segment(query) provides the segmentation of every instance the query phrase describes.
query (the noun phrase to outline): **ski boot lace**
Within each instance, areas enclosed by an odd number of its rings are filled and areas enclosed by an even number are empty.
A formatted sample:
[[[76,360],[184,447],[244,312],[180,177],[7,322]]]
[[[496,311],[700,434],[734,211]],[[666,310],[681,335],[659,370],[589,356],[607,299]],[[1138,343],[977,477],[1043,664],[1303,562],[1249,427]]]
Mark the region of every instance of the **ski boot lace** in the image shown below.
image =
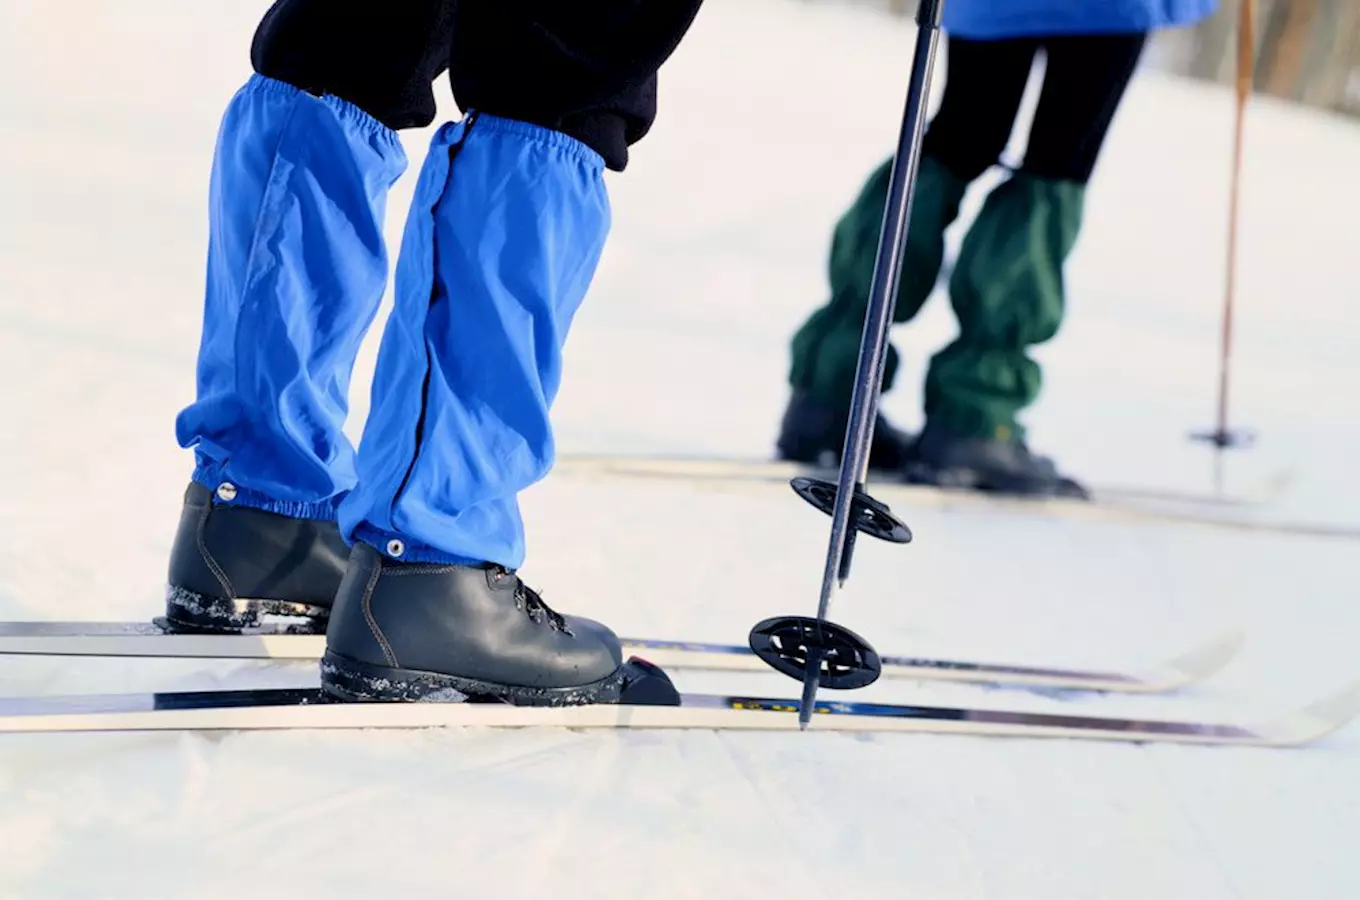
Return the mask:
[[[512,576],[516,581],[514,596],[516,608],[524,612],[536,624],[548,623],[549,627],[568,635],[572,635],[564,617],[549,607],[543,600],[540,594],[529,587],[510,570],[498,567],[494,578],[499,581]]]

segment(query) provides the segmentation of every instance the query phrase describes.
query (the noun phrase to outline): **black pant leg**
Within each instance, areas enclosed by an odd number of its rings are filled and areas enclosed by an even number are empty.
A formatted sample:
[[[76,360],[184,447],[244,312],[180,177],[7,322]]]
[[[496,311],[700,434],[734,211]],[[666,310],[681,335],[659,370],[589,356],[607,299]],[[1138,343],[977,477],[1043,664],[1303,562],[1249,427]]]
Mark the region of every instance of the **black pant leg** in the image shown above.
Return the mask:
[[[450,81],[458,106],[525,121],[567,133],[599,152],[610,169],[621,170],[627,165],[628,148],[648,132],[656,115],[656,74],[690,26],[703,0],[595,0],[589,3],[539,2],[532,0],[457,0],[449,63]]]
[[[963,181],[973,181],[998,161],[1009,140],[1039,45],[1038,41],[1026,38],[989,41],[969,40],[950,35],[947,39],[947,59],[946,80],[939,108],[928,126],[923,141],[923,149]]]
[[[431,85],[447,67],[455,0],[398,0],[386,4],[375,0],[277,0],[258,25],[251,49],[252,63],[256,72],[315,94],[329,93],[353,103],[392,129],[429,126],[437,112]]]
[[[1023,170],[1043,178],[1074,181],[1088,183],[1112,121],[1143,51],[1147,36],[1144,32],[1114,35],[1066,36],[1045,39],[1046,66],[1043,89],[1031,128]]]

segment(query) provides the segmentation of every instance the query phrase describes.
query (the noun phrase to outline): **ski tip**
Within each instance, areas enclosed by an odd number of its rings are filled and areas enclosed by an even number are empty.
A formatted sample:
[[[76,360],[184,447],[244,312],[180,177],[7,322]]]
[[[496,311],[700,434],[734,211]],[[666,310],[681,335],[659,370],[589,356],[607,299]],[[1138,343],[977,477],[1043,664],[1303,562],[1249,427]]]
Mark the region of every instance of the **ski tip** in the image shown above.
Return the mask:
[[[1222,670],[1239,654],[1245,642],[1245,633],[1235,629],[1224,633],[1199,645],[1178,657],[1164,664],[1147,678],[1148,683],[1160,690],[1183,685],[1201,680]]]
[[[1323,698],[1261,729],[1269,735],[1271,743],[1282,746],[1294,746],[1316,741],[1341,729],[1360,716],[1360,680],[1346,688]]]

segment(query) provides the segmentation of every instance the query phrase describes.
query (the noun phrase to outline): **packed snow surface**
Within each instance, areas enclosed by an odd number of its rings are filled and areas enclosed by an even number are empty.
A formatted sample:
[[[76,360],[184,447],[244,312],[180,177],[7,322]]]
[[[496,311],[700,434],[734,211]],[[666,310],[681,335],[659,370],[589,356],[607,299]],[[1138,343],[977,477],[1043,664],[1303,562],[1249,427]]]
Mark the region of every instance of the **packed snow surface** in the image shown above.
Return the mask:
[[[1157,747],[947,737],[792,734],[488,732],[57,735],[0,738],[0,895],[6,898],[473,897],[517,898],[847,896],[947,900],[1346,899],[1360,896],[1360,731],[1355,726],[1306,751]],[[248,73],[248,41],[265,2],[69,4],[7,0],[0,15],[0,593],[0,618],[140,620],[155,614],[190,457],[174,444],[173,416],[192,396],[206,241],[207,173],[220,110]],[[782,407],[791,331],[823,300],[829,228],[897,136],[913,37],[911,23],[836,4],[725,0],[709,4],[661,80],[660,119],[623,176],[611,176],[616,226],[594,290],[572,333],[557,416],[561,452],[769,454]],[[881,682],[858,694],[866,699],[1238,720],[1267,716],[1360,677],[1356,541],[1139,521],[1101,522],[960,505],[896,505],[917,535],[908,547],[865,542],[831,614],[887,652],[1113,668],[1152,663],[1228,626],[1246,631],[1243,655],[1211,682],[1170,697],[1058,697],[974,687]],[[1185,435],[1213,425],[1233,102],[1230,92],[1145,71],[1134,82],[1102,158],[1069,274],[1070,319],[1041,354],[1046,390],[1027,418],[1035,447],[1092,482],[1203,491],[1211,488],[1212,455]],[[1229,489],[1288,488],[1260,517],[1344,527],[1360,522],[1356,209],[1360,209],[1360,127],[1259,97],[1248,108],[1232,416],[1261,440],[1226,461]],[[755,620],[815,610],[828,522],[780,485],[735,487],[555,474],[524,497],[531,549],[525,576],[559,608],[601,617],[623,634],[741,643]],[[0,660],[0,696],[305,683],[313,666],[29,658]],[[922,365],[955,327],[943,292],[914,324],[895,331],[907,364],[884,406],[903,426],[918,426]],[[779,675],[676,674],[682,689],[794,695],[797,685]],[[352,435],[360,434],[378,334],[374,331],[355,378]],[[388,233],[395,248],[413,177],[391,199]],[[414,173],[430,135],[405,133]],[[440,81],[441,118],[457,115]]]

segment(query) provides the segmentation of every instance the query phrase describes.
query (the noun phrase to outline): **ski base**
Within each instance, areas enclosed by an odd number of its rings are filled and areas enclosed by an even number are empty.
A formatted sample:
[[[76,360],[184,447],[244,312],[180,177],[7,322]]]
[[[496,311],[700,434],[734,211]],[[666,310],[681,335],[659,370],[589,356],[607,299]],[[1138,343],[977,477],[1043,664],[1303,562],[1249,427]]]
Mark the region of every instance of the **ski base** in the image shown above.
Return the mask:
[[[157,622],[41,622],[0,622],[0,655],[92,656],[294,660],[318,660],[325,650],[325,635],[294,634],[281,630],[262,629],[239,635],[170,633]],[[1005,664],[889,655],[881,656],[883,678],[1125,693],[1157,693],[1171,691],[1206,679],[1224,668],[1237,654],[1243,643],[1241,634],[1232,632],[1205,642],[1161,664],[1142,671],[1123,672]],[[770,669],[746,646],[697,642],[624,638],[625,653],[642,655],[664,669],[766,672]]]
[[[0,700],[0,733],[168,731],[210,731],[469,728],[662,729],[726,731],[798,731],[799,700],[685,693],[680,706],[597,705],[550,708],[471,703],[340,703],[327,700],[318,689],[268,689],[29,698]],[[856,702],[818,701],[808,730],[871,733],[905,732],[993,737],[1048,738],[1136,743],[1204,744],[1285,748],[1303,746],[1333,733],[1360,714],[1359,684],[1267,723],[1249,726],[1209,722],[1107,718],[957,707],[936,707]]]

